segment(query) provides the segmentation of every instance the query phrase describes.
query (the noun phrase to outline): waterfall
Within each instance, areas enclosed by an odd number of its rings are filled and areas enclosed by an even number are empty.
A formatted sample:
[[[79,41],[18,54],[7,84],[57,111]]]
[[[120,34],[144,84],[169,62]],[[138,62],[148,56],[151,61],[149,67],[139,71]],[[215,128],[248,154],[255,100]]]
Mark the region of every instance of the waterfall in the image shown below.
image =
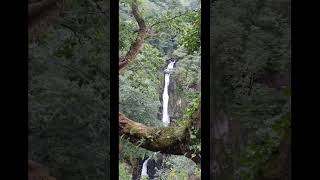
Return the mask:
[[[147,168],[147,164],[149,160],[150,159],[146,159],[143,164],[142,172],[141,173],[141,179],[143,179],[143,177],[147,177],[148,179]]]
[[[165,84],[163,94],[163,106],[162,121],[166,127],[167,126],[168,126],[170,122],[170,119],[168,113],[168,103],[169,101],[168,88],[170,81],[170,76],[173,69],[173,68],[175,61],[171,61],[164,72],[165,72]]]
[[[148,179],[149,179],[149,176],[147,172],[147,165],[150,158],[150,157],[144,161],[143,164],[142,171],[141,172],[141,176],[140,180],[143,180],[144,177]],[[152,155],[150,156],[155,156],[158,152],[156,152]]]
[[[168,112],[168,105],[169,99],[168,88],[170,81],[170,76],[172,72],[175,62],[176,61],[170,61],[170,62],[167,67],[164,71],[165,75],[165,84],[163,94],[163,106],[162,121],[165,126],[168,126],[170,122],[170,120]],[[149,178],[147,171],[147,164],[150,158],[147,158],[143,163],[143,167],[141,173],[141,178],[142,180],[144,176],[145,177]]]

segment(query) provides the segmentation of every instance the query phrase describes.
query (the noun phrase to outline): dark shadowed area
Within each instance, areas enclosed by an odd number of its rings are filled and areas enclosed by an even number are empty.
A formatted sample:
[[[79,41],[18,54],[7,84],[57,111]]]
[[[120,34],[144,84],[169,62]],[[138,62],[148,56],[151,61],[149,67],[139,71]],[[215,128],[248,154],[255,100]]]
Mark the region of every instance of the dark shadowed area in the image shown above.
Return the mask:
[[[290,172],[291,164],[291,128],[291,43],[291,0],[217,0],[211,2],[210,27],[210,36],[211,80],[211,95],[210,100],[211,108],[211,132],[210,136],[211,152],[211,178],[215,180],[238,179],[253,180],[291,180]]]
[[[28,60],[29,80],[28,96],[29,104],[29,150],[28,154],[29,162],[29,180],[47,179],[72,180],[81,180],[87,179],[94,180],[109,179],[109,168],[107,164],[109,160],[109,113],[110,105],[109,98],[110,94],[109,55],[110,48],[109,35],[109,0],[29,0],[29,56]]]

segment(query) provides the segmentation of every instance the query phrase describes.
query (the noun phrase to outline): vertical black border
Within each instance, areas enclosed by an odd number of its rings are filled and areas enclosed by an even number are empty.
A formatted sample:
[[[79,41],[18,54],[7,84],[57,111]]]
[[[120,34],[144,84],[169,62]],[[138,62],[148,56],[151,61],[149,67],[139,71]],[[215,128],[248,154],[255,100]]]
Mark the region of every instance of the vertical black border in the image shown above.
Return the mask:
[[[26,179],[28,176],[28,111],[27,107],[28,105],[28,62],[27,64],[28,55],[28,1],[17,3],[13,1],[7,1],[1,6],[6,7],[1,13],[3,18],[2,39],[1,57],[2,57],[1,68],[1,80],[2,84],[1,91],[1,98],[2,106],[1,110],[2,122],[1,138],[4,162],[2,171],[4,176],[8,175],[12,179]],[[14,9],[14,14],[9,12]]]
[[[118,51],[119,43],[119,1],[112,0],[110,3],[110,61],[110,161],[109,165],[110,169],[110,175],[109,179],[119,179],[119,160],[118,156],[119,152],[119,134],[118,129],[119,131],[118,123],[119,101],[119,69],[118,64],[119,60],[119,49]]]
[[[210,1],[201,1],[201,147],[202,145],[201,152],[201,179],[209,179],[210,165],[210,97],[210,56]]]

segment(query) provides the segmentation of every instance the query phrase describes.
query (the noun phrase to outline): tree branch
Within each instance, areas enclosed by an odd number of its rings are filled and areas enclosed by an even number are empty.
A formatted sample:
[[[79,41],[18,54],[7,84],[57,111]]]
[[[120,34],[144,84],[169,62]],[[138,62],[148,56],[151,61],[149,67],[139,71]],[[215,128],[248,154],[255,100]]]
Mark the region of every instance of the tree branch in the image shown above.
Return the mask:
[[[138,10],[137,0],[132,0],[132,11],[133,15],[137,22],[139,27],[138,34],[135,41],[133,43],[130,48],[130,49],[125,56],[126,57],[120,58],[119,66],[119,70],[121,70],[127,67],[128,63],[132,60],[139,54],[142,49],[144,44],[144,40],[146,35],[146,27],[144,19],[141,17],[139,9]]]
[[[156,22],[150,26],[151,28],[159,24],[168,22],[173,20],[184,15],[185,15],[191,11],[184,11],[186,12],[181,12],[177,15],[169,19],[164,20]],[[199,10],[192,10],[196,12]]]
[[[162,127],[164,128],[149,127],[141,123],[136,122],[130,119],[123,114],[119,112],[119,134],[128,139],[132,143],[140,147],[147,149],[151,151],[177,155],[184,155],[192,160],[198,164],[200,163],[201,157],[200,152],[193,152],[189,147],[192,143],[190,136],[191,136],[191,131],[189,130],[197,124],[200,124],[201,115],[200,105],[189,119],[184,120],[184,125],[177,127]]]
[[[124,136],[129,138],[129,141],[135,144],[140,144],[140,147],[156,152],[159,151],[163,153],[173,154],[180,155],[184,154],[185,150],[183,142],[185,142],[187,137],[186,136],[188,133],[186,127],[172,127],[160,128],[148,127],[143,124],[131,120],[121,113],[119,114],[120,135],[124,135]]]

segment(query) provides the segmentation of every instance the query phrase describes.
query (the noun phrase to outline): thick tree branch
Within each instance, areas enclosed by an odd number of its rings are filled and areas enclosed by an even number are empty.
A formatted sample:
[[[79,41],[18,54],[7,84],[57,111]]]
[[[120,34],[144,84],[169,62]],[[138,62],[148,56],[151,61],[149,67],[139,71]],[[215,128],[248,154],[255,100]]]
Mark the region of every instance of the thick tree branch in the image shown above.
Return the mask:
[[[119,112],[119,134],[126,138],[131,142],[143,148],[147,149],[151,151],[177,155],[184,155],[199,164],[201,159],[200,152],[194,153],[196,152],[191,151],[189,147],[192,143],[190,136],[192,135],[190,129],[200,123],[200,105],[194,113],[190,118],[191,119],[184,120],[184,125],[177,127],[162,127],[164,128],[149,127],[143,124],[134,121],[130,119],[123,114]]]
[[[148,127],[143,124],[133,121],[128,118],[123,114],[119,113],[120,134],[125,136],[129,138],[130,142],[137,144],[142,147],[155,152],[159,151],[163,153],[173,154],[180,155],[185,154],[186,150],[183,143],[187,140],[188,130],[186,127],[174,127],[158,128]]]
[[[139,27],[138,34],[135,41],[133,43],[130,48],[130,49],[125,56],[126,57],[120,58],[119,66],[119,70],[121,70],[127,67],[128,63],[132,60],[139,54],[142,49],[144,44],[144,40],[146,35],[146,30],[147,30],[144,19],[141,16],[139,9],[138,10],[137,0],[132,0],[132,11],[133,15],[137,22]]]

